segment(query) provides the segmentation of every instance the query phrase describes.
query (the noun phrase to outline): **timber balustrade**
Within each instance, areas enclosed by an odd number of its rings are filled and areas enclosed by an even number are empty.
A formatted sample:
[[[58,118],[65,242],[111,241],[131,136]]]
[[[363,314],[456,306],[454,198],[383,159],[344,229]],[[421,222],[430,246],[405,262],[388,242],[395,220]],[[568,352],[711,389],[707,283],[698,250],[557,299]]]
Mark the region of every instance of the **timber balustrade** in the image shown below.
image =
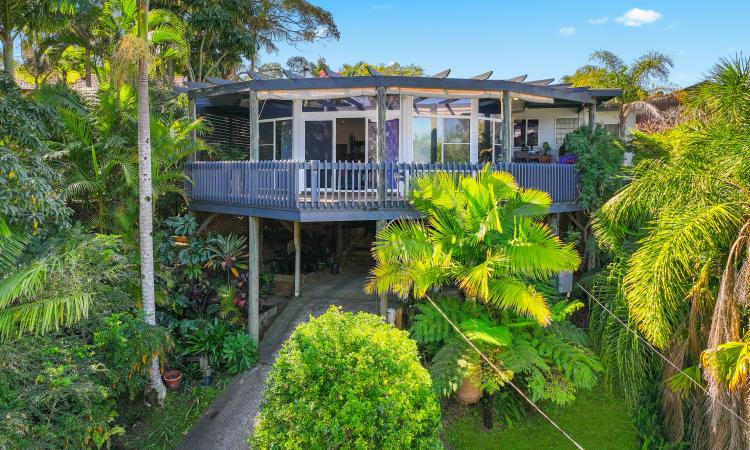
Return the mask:
[[[356,210],[402,209],[410,208],[408,201],[409,186],[414,177],[438,171],[459,175],[475,176],[485,165],[466,163],[372,163],[301,161],[201,161],[184,164],[189,180],[185,185],[190,202],[295,211]],[[574,164],[500,163],[492,166],[493,170],[510,172],[522,187],[543,190],[550,194],[554,203],[574,203],[577,199],[577,176]]]

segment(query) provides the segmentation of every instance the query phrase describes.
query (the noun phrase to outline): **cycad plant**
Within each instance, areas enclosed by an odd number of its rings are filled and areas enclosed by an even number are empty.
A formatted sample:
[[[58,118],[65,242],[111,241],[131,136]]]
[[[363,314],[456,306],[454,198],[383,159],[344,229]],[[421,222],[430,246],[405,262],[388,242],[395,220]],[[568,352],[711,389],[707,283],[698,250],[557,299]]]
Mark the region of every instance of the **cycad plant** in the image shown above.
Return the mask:
[[[375,264],[366,290],[381,293],[393,292],[404,298],[412,295],[419,300],[432,290],[448,285],[457,285],[467,297],[476,298],[496,308],[531,318],[541,325],[550,324],[552,316],[547,300],[535,283],[546,281],[561,271],[576,270],[581,260],[572,246],[564,244],[541,220],[548,212],[551,201],[549,194],[537,190],[520,188],[509,173],[490,171],[487,167],[473,177],[457,177],[449,173],[439,173],[416,179],[411,194],[411,203],[426,218],[415,221],[398,221],[391,223],[378,233],[373,252]]]
[[[748,303],[747,286],[750,279],[748,256],[750,205],[750,59],[739,57],[732,60],[723,60],[710,71],[707,79],[688,97],[689,120],[669,133],[672,138],[667,158],[643,161],[633,170],[628,184],[601,208],[594,224],[599,243],[615,254],[615,261],[600,279],[600,286],[614,280],[614,288],[598,290],[599,300],[617,309],[652,344],[661,349],[674,364],[690,373],[700,362],[701,350],[709,349],[703,360],[710,402],[707,415],[703,395],[695,382],[690,410],[697,411],[688,421],[684,402],[664,403],[674,440],[686,436],[684,424],[690,422],[692,444],[699,448],[709,437],[712,448],[744,448],[746,440],[741,397],[748,390],[741,377],[725,377],[729,355],[743,356],[741,352],[722,351],[727,342],[740,340],[749,327],[741,311]],[[616,363],[618,376],[629,378],[637,376],[641,368],[627,369],[628,364],[639,365],[649,360],[640,351]],[[601,328],[600,342],[614,342],[619,339],[633,340],[621,326]],[[730,393],[724,384],[729,379],[731,386],[742,389]],[[743,363],[739,360],[732,365],[741,369]]]

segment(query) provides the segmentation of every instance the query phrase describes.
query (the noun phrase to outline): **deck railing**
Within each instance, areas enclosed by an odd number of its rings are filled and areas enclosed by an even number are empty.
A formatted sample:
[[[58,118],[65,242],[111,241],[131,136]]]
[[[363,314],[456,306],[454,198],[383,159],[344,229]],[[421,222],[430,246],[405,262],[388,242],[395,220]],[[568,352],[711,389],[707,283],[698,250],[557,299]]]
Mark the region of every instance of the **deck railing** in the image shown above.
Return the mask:
[[[364,210],[409,208],[408,199],[409,186],[414,177],[431,172],[442,171],[460,175],[475,176],[483,164],[457,163],[373,163],[298,161],[200,161],[186,164],[186,171],[192,181],[186,184],[187,196],[192,202],[213,203],[240,206],[303,211],[332,209],[347,210]],[[509,171],[522,187],[539,189],[548,192],[555,203],[571,203],[577,200],[576,173],[574,165],[560,164],[513,163],[500,163],[492,166],[492,170]]]

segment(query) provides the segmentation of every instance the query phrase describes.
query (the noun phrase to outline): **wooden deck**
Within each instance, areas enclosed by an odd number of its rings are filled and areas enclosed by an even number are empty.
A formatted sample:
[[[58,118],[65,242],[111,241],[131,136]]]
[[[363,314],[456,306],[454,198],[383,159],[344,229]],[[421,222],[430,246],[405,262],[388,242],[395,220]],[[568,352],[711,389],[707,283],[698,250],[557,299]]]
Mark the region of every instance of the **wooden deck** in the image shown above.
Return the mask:
[[[186,164],[186,169],[193,182],[186,185],[191,210],[196,210],[306,222],[369,220],[387,220],[402,217],[419,217],[418,213],[409,205],[407,195],[411,180],[416,176],[441,170],[458,175],[474,176],[483,165],[464,163],[439,164],[417,163],[369,163],[298,161],[228,161],[223,162],[196,162]],[[553,199],[551,213],[578,210],[575,166],[562,164],[504,163],[495,165],[491,169],[511,172],[521,186],[549,192]]]

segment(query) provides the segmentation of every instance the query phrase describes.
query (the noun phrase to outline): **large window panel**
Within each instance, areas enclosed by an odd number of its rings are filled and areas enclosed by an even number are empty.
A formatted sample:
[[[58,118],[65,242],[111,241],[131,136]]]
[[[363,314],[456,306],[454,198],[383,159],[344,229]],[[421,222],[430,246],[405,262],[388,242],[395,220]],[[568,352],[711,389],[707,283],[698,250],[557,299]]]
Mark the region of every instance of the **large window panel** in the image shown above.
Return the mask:
[[[478,122],[478,161],[481,163],[492,163],[493,146],[493,123],[488,120],[480,120]]]
[[[576,130],[579,126],[579,121],[577,117],[573,118],[555,118],[555,128],[556,144],[562,145],[567,134],[572,131]]]
[[[274,160],[274,122],[259,122],[259,160]]]
[[[437,155],[437,145],[438,139],[437,118],[425,117],[414,117],[412,126],[413,138],[413,160],[416,162],[434,162],[438,160]]]
[[[293,135],[292,124],[292,120],[280,120],[276,122],[276,126],[275,159],[288,160],[293,159],[292,150]]]
[[[526,120],[513,120],[513,143],[514,147],[523,147],[525,144],[526,124]]]
[[[448,118],[442,119],[443,137],[443,149],[442,162],[469,162],[470,144],[469,146],[470,136],[470,120],[466,119]]]
[[[535,147],[539,145],[539,119],[528,119],[526,129],[526,145],[530,147]]]

